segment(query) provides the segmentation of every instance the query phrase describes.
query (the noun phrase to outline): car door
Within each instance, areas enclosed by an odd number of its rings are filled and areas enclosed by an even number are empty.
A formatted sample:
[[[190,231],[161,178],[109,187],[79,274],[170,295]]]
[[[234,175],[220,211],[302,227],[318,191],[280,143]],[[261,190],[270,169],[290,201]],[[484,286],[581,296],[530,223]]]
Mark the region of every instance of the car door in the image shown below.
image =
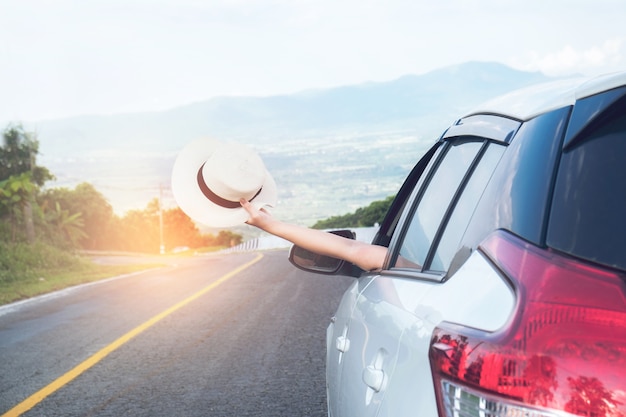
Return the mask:
[[[340,410],[351,409],[350,397],[345,395],[344,390],[349,387],[344,387],[342,376],[345,353],[350,350],[350,325],[357,301],[359,296],[371,281],[366,275],[355,281],[344,294],[336,312],[327,329],[327,353],[326,374],[329,415],[341,415]],[[372,243],[384,246],[388,246],[406,205],[423,173],[435,154],[440,148],[440,144],[435,144],[429,149],[415,166],[407,177],[397,194],[376,235]]]
[[[458,245],[476,204],[504,150],[504,145],[475,136],[461,136],[440,142],[439,147],[415,186],[392,235],[389,258],[383,271],[376,274],[367,274],[362,277],[345,337],[350,348],[342,354],[342,369],[339,389],[342,394],[336,404],[336,416],[390,416],[411,415],[421,408],[431,414],[435,405],[427,354],[432,330],[448,313],[428,300],[446,298],[441,288],[450,268],[456,269],[456,262],[461,264],[471,255]],[[506,286],[495,288],[496,294],[512,302],[513,298]],[[466,289],[456,293],[459,300]]]

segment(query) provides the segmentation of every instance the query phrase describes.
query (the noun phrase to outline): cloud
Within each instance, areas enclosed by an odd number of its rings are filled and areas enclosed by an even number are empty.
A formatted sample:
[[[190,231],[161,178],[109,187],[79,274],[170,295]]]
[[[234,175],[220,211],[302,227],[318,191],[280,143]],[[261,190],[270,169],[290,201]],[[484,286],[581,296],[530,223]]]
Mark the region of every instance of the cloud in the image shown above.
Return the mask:
[[[589,74],[599,72],[597,71],[606,72],[614,70],[620,67],[625,68],[626,64],[622,51],[622,47],[624,42],[624,38],[613,38],[605,41],[600,45],[595,45],[585,49],[578,48],[568,45],[557,51],[542,54],[534,50],[529,52],[526,57],[522,59],[518,58],[511,61],[511,66],[528,71],[540,71],[547,75],[555,76],[566,75],[577,73]]]

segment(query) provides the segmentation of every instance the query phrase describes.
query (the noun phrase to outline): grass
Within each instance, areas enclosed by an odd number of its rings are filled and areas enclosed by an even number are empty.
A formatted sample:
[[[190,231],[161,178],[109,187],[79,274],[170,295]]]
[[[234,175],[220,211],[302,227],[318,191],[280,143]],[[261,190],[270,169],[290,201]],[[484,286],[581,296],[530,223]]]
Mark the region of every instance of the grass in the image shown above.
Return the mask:
[[[0,283],[0,305],[6,304],[44,294],[82,284],[126,274],[162,266],[158,264],[114,265],[102,265],[92,264],[80,270],[62,271],[41,271],[36,278],[31,278],[18,281]]]
[[[77,285],[162,266],[163,264],[150,263],[107,265],[96,264],[87,258],[43,244],[38,243],[33,245],[0,243],[0,305],[6,304],[59,290]]]

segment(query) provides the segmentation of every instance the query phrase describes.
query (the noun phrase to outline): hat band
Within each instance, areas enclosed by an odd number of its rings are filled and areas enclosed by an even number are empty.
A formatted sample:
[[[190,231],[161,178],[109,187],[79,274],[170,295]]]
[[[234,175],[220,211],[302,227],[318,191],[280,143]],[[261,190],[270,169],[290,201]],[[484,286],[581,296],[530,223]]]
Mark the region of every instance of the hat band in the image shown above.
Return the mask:
[[[197,179],[198,185],[201,191],[206,198],[215,204],[224,208],[230,209],[241,208],[241,205],[239,201],[233,201],[225,199],[221,197],[216,194],[207,186],[202,174],[202,171],[205,164],[202,164],[197,174]],[[252,201],[262,192],[262,186],[251,199],[247,201]]]

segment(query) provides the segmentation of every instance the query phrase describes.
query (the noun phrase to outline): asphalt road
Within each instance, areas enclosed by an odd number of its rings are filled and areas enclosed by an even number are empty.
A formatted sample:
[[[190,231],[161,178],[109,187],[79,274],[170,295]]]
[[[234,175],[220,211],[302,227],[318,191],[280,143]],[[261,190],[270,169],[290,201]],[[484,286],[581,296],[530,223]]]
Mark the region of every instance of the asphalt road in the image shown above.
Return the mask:
[[[325,416],[325,328],[351,278],[305,274],[288,264],[286,250],[257,253],[236,254],[188,259],[165,268],[80,287],[6,308],[0,308],[0,415],[55,416]]]

